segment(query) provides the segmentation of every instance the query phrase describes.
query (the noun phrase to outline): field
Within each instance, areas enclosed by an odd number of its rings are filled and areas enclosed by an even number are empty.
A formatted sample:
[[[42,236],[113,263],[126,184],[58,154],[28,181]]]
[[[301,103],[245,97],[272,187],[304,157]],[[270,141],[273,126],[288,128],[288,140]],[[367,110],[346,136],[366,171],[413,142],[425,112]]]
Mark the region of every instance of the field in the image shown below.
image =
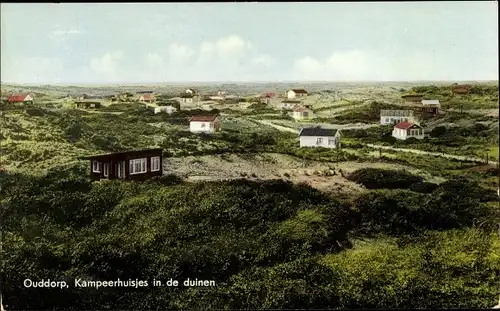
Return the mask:
[[[0,118],[3,239],[5,253],[3,292],[5,303],[24,309],[90,309],[104,306],[113,309],[151,309],[160,306],[166,309],[353,308],[490,308],[498,299],[500,272],[500,241],[495,235],[500,217],[498,206],[498,84],[475,84],[468,95],[454,94],[447,83],[412,84],[408,83],[376,84],[304,84],[309,93],[303,104],[310,105],[316,118],[309,122],[297,122],[278,108],[286,89],[297,85],[276,84],[208,85],[195,87],[203,94],[225,90],[248,100],[241,102],[198,101],[192,104],[178,103],[179,111],[172,114],[154,114],[152,107],[178,100],[181,92],[192,85],[154,86],[27,86],[2,85],[2,114]],[[81,156],[157,147],[164,149],[164,177],[146,182],[89,181],[89,164]],[[153,291],[113,289],[101,291],[67,289],[63,300],[59,291],[38,292],[23,288],[18,281],[30,275],[71,280],[76,277],[91,279],[195,279],[216,280],[216,288],[160,288]],[[439,114],[421,122],[427,134],[423,140],[399,141],[390,136],[392,126],[380,126],[379,110],[406,107],[400,96],[413,91],[441,100],[442,108]],[[104,97],[101,109],[76,109],[69,94],[132,94],[145,89],[161,94],[155,104],[147,105],[130,98],[118,102]],[[342,130],[341,149],[299,148],[298,133],[302,127],[314,125]],[[219,114],[223,130],[212,135],[189,133],[189,116]],[[36,94],[34,104],[13,104],[6,102],[7,94],[29,92]],[[274,89],[279,96],[266,105],[250,101],[252,96]],[[27,255],[35,264],[26,265]]]

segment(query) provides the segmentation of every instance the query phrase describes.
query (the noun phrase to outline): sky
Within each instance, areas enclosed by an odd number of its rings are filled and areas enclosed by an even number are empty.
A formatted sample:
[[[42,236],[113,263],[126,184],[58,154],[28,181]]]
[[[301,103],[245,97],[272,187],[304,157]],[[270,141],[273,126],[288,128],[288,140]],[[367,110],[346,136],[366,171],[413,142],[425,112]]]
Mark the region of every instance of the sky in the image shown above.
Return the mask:
[[[447,2],[441,1],[415,2],[257,3],[74,3],[59,4],[43,3],[1,3],[1,83],[69,84],[103,84],[193,82],[268,82],[313,81],[352,82],[361,81],[447,81],[498,80],[498,3],[494,1]]]

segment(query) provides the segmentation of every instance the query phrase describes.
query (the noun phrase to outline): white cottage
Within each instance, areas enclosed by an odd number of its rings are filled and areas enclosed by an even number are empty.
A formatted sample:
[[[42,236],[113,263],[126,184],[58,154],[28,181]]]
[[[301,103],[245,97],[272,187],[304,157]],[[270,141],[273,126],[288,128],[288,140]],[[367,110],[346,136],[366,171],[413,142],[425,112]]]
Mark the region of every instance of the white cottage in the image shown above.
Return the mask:
[[[309,120],[313,118],[313,112],[309,109],[305,107],[299,107],[295,109],[294,109],[292,118],[293,117],[296,121],[304,121]]]
[[[307,91],[303,89],[292,89],[286,92],[288,93],[286,94],[288,99],[293,99],[297,97],[304,97],[308,95]]]
[[[300,140],[300,147],[312,147],[335,148],[340,148],[340,140],[341,136],[340,134],[340,130],[334,129],[327,129],[319,127],[302,128],[299,134]]]
[[[401,122],[405,122],[416,123],[416,118],[415,120],[414,114],[412,110],[381,110],[380,113],[380,125],[396,124]]]
[[[194,103],[194,96],[189,94],[185,94],[180,97],[181,98],[181,102],[183,103],[190,104]]]
[[[424,138],[424,129],[419,125],[414,123],[406,122],[401,122],[397,124],[396,124],[393,129],[392,136],[400,140],[405,140],[409,138],[413,138],[422,139]]]
[[[177,111],[177,109],[175,107],[171,106],[158,106],[160,107],[155,107],[154,112],[155,114],[162,113],[172,114],[172,113]]]
[[[211,116],[193,116],[190,120],[190,132],[195,133],[214,133],[221,130],[221,123],[218,117],[218,116],[213,115]]]

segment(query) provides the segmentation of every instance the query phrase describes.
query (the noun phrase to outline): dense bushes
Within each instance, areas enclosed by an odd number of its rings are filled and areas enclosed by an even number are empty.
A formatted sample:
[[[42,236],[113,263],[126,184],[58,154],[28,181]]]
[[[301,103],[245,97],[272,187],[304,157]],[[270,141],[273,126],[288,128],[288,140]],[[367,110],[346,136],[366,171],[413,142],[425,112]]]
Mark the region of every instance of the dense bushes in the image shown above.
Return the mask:
[[[394,189],[401,188],[406,189],[410,187],[411,185],[422,182],[423,178],[404,171],[386,170],[382,169],[370,168],[363,168],[355,171],[349,175],[348,179],[355,182],[363,185],[369,189],[379,189],[383,188],[390,189]]]
[[[477,231],[450,236],[443,234],[428,237],[429,230],[459,228],[480,224],[483,229],[492,230],[499,216],[481,202],[488,195],[478,185],[466,180],[444,182],[428,194],[404,190],[380,190],[352,195],[352,199],[333,197],[302,184],[298,185],[283,181],[252,182],[247,180],[220,182],[185,183],[176,176],[164,176],[141,183],[112,181],[91,182],[86,176],[86,166],[82,165],[57,169],[42,177],[3,174],[2,178],[1,203],[4,256],[2,291],[5,305],[21,309],[90,309],[104,306],[111,309],[163,307],[167,309],[218,308],[285,308],[408,307],[453,307],[457,290],[468,297],[460,300],[460,306],[472,306],[466,301],[474,301],[475,306],[490,306],[496,296],[488,300],[495,284],[489,277],[498,270],[498,263],[489,258],[491,251],[487,236]],[[217,281],[216,288],[149,288],[134,290],[125,288],[46,290],[23,288],[22,279],[48,278],[71,281],[75,278],[112,280],[117,279],[204,279]],[[370,244],[361,248],[355,242],[360,237],[377,236],[382,234],[408,241],[400,248]],[[410,175],[382,172],[393,189],[398,182],[425,187],[419,178]],[[457,251],[477,258],[478,270],[471,270],[469,262],[453,263]],[[462,236],[479,239],[484,248],[472,240],[459,251],[453,243]],[[451,269],[460,273],[461,281],[455,283]],[[452,254],[441,250],[436,243],[445,243]],[[459,282],[471,284],[466,291],[460,289]],[[381,176],[371,172],[370,178]]]

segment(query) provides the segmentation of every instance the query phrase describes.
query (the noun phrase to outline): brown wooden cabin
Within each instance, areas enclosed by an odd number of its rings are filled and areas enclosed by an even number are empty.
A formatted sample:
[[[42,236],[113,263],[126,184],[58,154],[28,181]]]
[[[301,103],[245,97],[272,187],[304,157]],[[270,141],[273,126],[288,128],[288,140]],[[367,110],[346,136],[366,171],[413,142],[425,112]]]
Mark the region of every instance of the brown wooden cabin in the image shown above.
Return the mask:
[[[77,101],[76,103],[75,101],[76,108],[84,109],[95,108],[101,108],[101,102],[97,101]]]
[[[163,149],[159,148],[152,149],[138,150],[98,155],[82,157],[82,159],[90,160],[91,177],[93,180],[108,179],[139,180],[145,180],[157,176],[163,176],[163,157],[162,153]]]

